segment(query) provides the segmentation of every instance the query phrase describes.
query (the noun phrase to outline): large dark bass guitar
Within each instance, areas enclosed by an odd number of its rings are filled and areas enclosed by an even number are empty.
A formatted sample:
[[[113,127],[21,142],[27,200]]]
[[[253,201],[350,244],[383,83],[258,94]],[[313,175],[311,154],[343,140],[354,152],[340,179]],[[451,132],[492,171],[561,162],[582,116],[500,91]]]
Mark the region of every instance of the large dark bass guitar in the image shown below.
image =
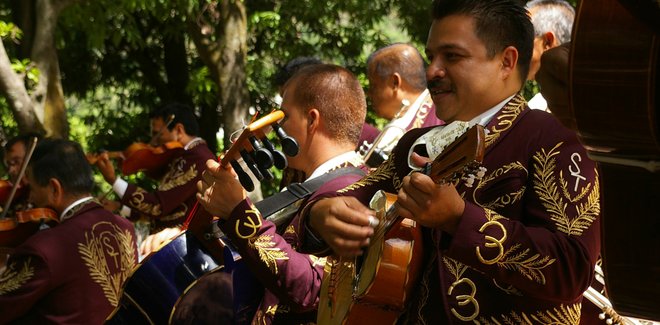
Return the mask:
[[[240,256],[214,225],[214,218],[196,203],[183,227],[186,231],[173,239],[166,245],[147,256],[135,269],[123,286],[121,299],[117,307],[107,319],[107,324],[168,324],[177,318],[177,312],[181,312],[181,305],[191,309],[191,304],[186,302],[188,297],[200,294],[194,292],[202,285],[213,288],[213,296],[204,296],[203,299],[209,299],[228,302],[231,306],[219,306],[233,312],[231,323],[246,323],[250,321],[263,293],[263,288],[251,278],[249,269],[241,261]],[[297,143],[291,138],[287,136],[277,123],[285,116],[281,110],[273,112],[247,125],[220,161],[222,166],[232,165],[236,171],[243,186],[250,191],[254,189],[254,185],[250,177],[237,162],[241,157],[258,180],[273,176],[268,169],[274,165],[279,168],[286,168],[286,157],[266,139],[265,132],[269,126],[276,130],[286,153],[290,156],[297,154]],[[222,319],[215,320],[223,323]]]
[[[364,254],[359,258],[349,259],[329,257],[321,289],[317,324],[354,324],[366,321],[375,324],[391,324],[395,322],[403,310],[405,303],[417,281],[417,277],[422,264],[422,245],[421,230],[414,221],[400,218],[396,213],[395,203],[396,195],[379,192],[371,199],[370,208],[375,210],[380,222],[374,229],[374,234]],[[484,175],[481,167],[484,151],[484,129],[478,125],[468,129],[465,122],[460,128],[453,123],[445,127],[447,131],[442,137],[447,140],[447,147],[421,171],[430,176],[437,183],[456,183],[463,178],[468,186],[477,178]]]

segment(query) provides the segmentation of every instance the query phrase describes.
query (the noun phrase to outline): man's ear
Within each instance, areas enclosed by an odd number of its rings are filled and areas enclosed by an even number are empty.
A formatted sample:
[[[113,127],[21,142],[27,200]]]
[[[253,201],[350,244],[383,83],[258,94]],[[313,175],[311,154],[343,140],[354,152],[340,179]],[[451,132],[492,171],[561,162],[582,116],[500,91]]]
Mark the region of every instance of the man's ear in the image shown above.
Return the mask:
[[[543,51],[545,51],[549,49],[557,46],[561,44],[557,44],[558,41],[556,37],[553,32],[546,32],[541,36],[543,41]]]
[[[60,205],[64,198],[64,191],[61,182],[55,178],[50,178],[48,185],[48,201],[51,206],[55,206]]]
[[[318,128],[320,124],[320,112],[319,110],[315,108],[311,108],[308,112],[307,114],[308,126],[310,130],[314,130]]]
[[[512,46],[507,46],[502,53],[502,57],[501,61],[502,65],[502,71],[506,77],[510,76],[512,73],[516,73],[517,62],[518,58],[518,50]]]
[[[394,91],[396,91],[400,88],[402,83],[402,79],[400,74],[395,72],[390,77],[390,84],[392,87]]]

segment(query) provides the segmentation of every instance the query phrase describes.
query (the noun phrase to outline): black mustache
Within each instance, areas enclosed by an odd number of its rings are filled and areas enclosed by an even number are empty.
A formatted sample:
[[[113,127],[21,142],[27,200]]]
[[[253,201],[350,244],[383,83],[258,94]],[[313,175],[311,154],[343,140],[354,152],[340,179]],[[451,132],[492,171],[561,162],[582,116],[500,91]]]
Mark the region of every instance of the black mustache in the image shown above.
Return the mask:
[[[429,88],[429,89],[443,86],[443,81],[439,79],[435,78],[437,79],[433,79],[427,82],[427,88]]]

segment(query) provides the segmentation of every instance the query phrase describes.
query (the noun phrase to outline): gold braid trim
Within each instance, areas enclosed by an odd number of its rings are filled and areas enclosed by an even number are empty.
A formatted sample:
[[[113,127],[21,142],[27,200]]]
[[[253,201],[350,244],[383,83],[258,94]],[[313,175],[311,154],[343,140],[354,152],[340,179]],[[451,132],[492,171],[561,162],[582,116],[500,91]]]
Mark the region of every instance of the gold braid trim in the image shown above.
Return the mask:
[[[537,163],[534,174],[534,189],[541,200],[543,205],[551,216],[558,230],[569,235],[578,236],[582,235],[583,231],[590,227],[600,213],[599,190],[599,183],[597,170],[591,193],[587,196],[587,202],[576,206],[577,217],[572,219],[568,215],[566,211],[567,204],[560,194],[555,177],[554,172],[556,169],[556,161],[555,156],[561,152],[557,149],[564,143],[560,142],[548,152],[543,149],[535,154],[534,159]],[[585,195],[581,193],[576,197],[581,198]]]
[[[489,133],[485,136],[485,146],[487,147],[491,145],[500,137],[501,133],[509,129],[513,124],[513,122],[517,117],[524,109],[527,103],[521,93],[518,93],[504,106],[500,112],[500,114],[496,115],[496,118],[499,122],[491,128]]]
[[[272,241],[273,235],[263,235],[256,238],[252,238],[248,240],[249,246],[257,250],[258,254],[260,258],[274,274],[278,274],[277,260],[287,260],[289,259],[286,252],[281,251],[280,247],[274,247],[276,243]]]
[[[22,286],[34,276],[34,269],[31,265],[31,258],[27,258],[23,263],[22,267],[18,266],[18,262],[12,262],[4,271],[0,276],[0,295],[4,295],[18,289]]]
[[[563,304],[558,307],[551,310],[539,311],[533,314],[523,313],[512,311],[508,315],[492,316],[488,318],[484,317],[480,317],[478,323],[475,319],[474,323],[487,325],[498,324],[496,325],[503,324],[516,325],[520,324],[531,325],[577,325],[580,323],[581,311],[581,304],[580,303],[567,306]]]
[[[525,249],[519,252],[520,244],[515,244],[507,250],[505,254],[502,256],[501,260],[497,262],[497,265],[509,270],[513,270],[518,272],[530,280],[534,281],[541,284],[545,284],[546,280],[541,270],[555,263],[555,259],[552,259],[548,256],[540,257],[540,254],[536,254],[530,257],[527,257],[529,253],[530,249]]]
[[[394,154],[393,154],[374,171],[370,173],[358,181],[336,192],[344,193],[366,186],[373,184],[377,182],[392,179],[395,171],[394,160]]]
[[[184,171],[183,167],[186,161],[180,158],[172,164],[177,165],[176,168],[170,170],[163,178],[158,187],[158,191],[166,191],[176,187],[181,186],[196,178],[198,174],[197,170],[194,165],[190,166],[189,169]]]

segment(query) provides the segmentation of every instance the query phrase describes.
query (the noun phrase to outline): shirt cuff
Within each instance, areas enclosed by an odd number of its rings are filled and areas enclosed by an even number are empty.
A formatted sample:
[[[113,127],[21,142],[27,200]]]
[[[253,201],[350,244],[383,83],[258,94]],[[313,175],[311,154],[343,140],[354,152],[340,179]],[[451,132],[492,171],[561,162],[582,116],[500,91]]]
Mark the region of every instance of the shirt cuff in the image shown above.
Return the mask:
[[[127,206],[123,205],[122,204],[120,211],[119,210],[119,215],[125,218],[127,218],[131,216],[131,208]]]
[[[121,199],[124,195],[127,190],[128,184],[126,181],[120,178],[117,178],[113,184],[112,187],[114,191],[119,197]]]

